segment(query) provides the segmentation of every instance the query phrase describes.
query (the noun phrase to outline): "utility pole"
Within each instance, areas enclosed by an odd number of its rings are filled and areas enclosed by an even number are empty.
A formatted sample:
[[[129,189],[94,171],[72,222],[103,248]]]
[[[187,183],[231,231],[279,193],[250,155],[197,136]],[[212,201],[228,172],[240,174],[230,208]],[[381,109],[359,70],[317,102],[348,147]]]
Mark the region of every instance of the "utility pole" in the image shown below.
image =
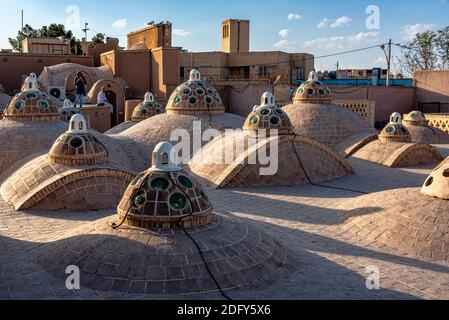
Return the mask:
[[[86,43],[88,42],[87,35],[87,31],[91,30],[88,28],[88,23],[86,21],[85,25],[85,28],[81,30],[85,33],[85,39]]]
[[[387,73],[386,82],[386,86],[389,86],[390,78],[391,65],[392,55],[392,41],[393,40],[389,39],[388,46],[388,54],[385,49],[385,45],[382,45],[381,48],[384,52],[386,56],[387,64]]]
[[[24,11],[22,8],[21,13],[21,32],[23,32],[24,28]],[[20,44],[20,52],[23,52],[22,44]]]

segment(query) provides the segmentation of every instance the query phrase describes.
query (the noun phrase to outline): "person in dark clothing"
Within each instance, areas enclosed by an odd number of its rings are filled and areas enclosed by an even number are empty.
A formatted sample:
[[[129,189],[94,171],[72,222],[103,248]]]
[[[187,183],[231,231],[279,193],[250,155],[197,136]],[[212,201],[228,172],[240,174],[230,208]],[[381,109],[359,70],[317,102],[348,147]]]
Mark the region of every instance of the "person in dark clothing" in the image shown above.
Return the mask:
[[[77,76],[75,80],[75,88],[76,90],[75,95],[76,93],[75,102],[75,109],[77,106],[78,101],[81,109],[83,106],[84,98],[87,94],[87,82],[85,78],[81,72],[78,72]]]

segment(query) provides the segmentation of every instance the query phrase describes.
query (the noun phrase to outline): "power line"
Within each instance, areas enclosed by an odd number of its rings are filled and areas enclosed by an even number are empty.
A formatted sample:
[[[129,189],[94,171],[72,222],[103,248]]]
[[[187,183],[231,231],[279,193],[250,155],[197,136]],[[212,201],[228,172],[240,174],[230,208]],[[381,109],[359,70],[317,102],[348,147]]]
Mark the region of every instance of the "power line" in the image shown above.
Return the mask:
[[[326,58],[343,55],[353,53],[369,50],[376,48],[382,48],[382,46],[389,44],[387,43],[383,43],[381,44],[375,45],[362,48],[345,51],[326,55],[318,56],[306,57],[298,59],[280,60],[275,63],[279,64],[289,63],[302,62]],[[202,65],[193,66],[193,67],[207,69],[222,69],[223,67],[205,65],[201,66]],[[254,66],[263,66],[268,64],[254,64],[256,65],[251,65]],[[194,51],[193,53],[189,53],[191,54],[195,54]]]

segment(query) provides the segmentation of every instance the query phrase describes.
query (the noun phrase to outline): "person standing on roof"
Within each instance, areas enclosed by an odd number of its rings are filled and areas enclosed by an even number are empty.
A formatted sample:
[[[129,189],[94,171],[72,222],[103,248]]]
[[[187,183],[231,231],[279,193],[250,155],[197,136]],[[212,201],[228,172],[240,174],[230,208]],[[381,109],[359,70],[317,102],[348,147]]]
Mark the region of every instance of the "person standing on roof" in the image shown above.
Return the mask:
[[[79,108],[83,108],[84,99],[87,94],[87,82],[85,78],[81,72],[78,72],[77,76],[75,80],[75,88],[76,90],[75,95],[76,93],[75,102],[75,109],[77,106],[78,101],[79,103]]]

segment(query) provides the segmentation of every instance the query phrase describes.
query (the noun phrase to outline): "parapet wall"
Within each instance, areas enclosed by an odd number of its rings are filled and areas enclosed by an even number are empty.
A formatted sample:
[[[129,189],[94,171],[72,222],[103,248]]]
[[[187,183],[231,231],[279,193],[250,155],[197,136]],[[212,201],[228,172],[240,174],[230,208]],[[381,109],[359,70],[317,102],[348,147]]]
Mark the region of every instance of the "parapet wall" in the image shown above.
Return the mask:
[[[338,100],[367,100],[374,101],[376,110],[375,115],[375,121],[387,121],[393,112],[400,112],[401,114],[408,113],[414,110],[416,106],[414,94],[415,90],[413,87],[387,87],[365,86],[356,87],[352,86],[329,86],[331,90],[333,99]]]
[[[94,67],[94,58],[90,56],[60,55],[30,54],[10,53],[0,53],[0,82],[3,86],[6,92],[12,94],[16,91],[19,91],[21,87],[23,75],[28,75],[33,72],[38,75],[43,71],[44,67],[65,63],[75,63],[90,67]]]
[[[430,126],[438,128],[444,131],[449,134],[449,114],[425,114],[427,120],[429,120],[429,124]]]

